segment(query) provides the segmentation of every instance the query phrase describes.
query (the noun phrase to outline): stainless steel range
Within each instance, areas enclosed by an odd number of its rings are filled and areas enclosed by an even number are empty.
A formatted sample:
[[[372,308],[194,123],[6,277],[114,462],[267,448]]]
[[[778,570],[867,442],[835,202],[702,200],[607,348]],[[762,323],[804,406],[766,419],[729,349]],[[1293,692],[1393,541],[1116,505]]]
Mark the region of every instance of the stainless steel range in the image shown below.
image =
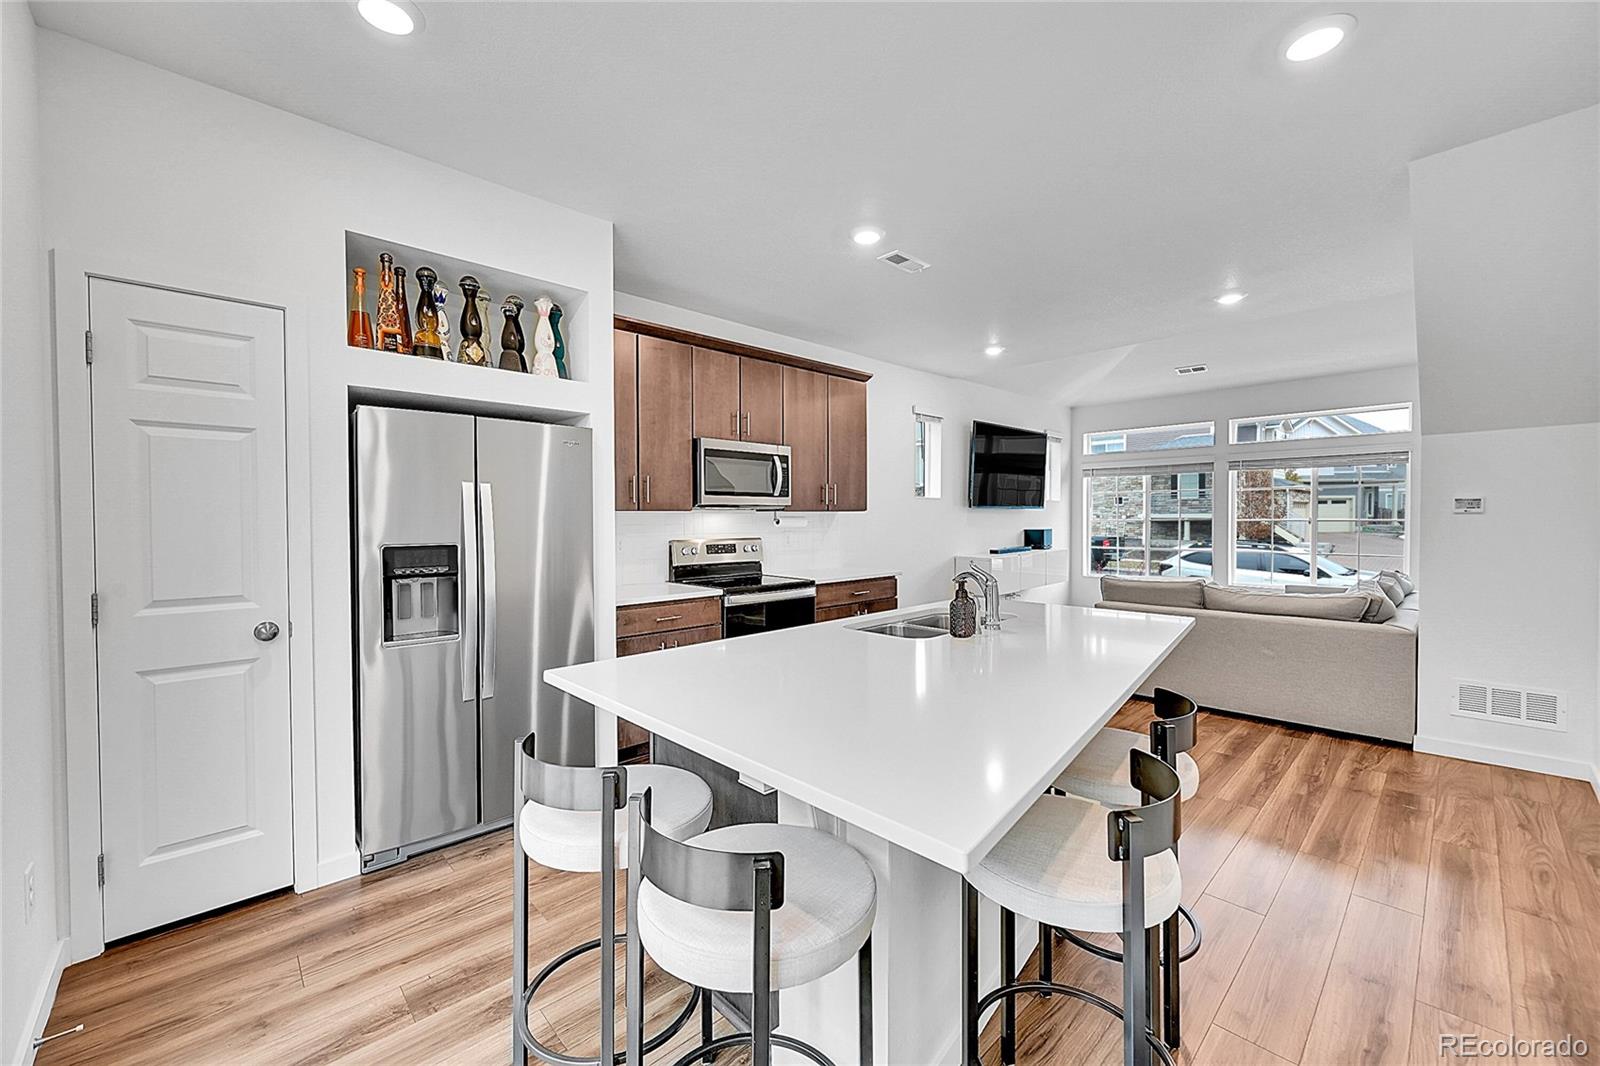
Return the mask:
[[[761,538],[736,538],[682,539],[669,541],[669,579],[674,582],[713,587],[722,592],[724,638],[814,623],[816,583],[809,579],[770,575],[763,572],[763,551]]]

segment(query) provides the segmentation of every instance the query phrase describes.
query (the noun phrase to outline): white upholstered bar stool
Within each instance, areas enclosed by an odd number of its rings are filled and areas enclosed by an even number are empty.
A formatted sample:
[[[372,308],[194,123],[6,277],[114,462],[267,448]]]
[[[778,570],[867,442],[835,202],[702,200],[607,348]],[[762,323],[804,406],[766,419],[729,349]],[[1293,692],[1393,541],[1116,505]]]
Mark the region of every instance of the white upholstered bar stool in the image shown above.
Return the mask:
[[[1114,811],[1077,796],[1048,794],[1040,797],[963,882],[963,1062],[971,1066],[978,1063],[978,1036],[986,1010],[1003,1000],[1001,1059],[1008,1066],[1016,1061],[1016,997],[1023,994],[1064,995],[1092,1004],[1122,1019],[1124,1066],[1147,1066],[1155,1060],[1172,1066],[1172,1056],[1156,1033],[1162,994],[1157,931],[1179,907],[1181,879],[1174,850],[1181,828],[1181,783],[1171,767],[1144,751],[1130,751],[1130,780],[1141,792],[1141,805]],[[1018,913],[1041,924],[1122,935],[1123,1007],[1081,988],[1059,984],[1044,976],[1035,981],[1017,981],[1015,918]],[[995,901],[1000,907],[1001,986],[980,997],[978,990],[978,893]]]
[[[1198,705],[1190,698],[1158,686],[1154,691],[1155,718],[1147,736],[1134,731],[1109,728],[1100,730],[1074,761],[1058,776],[1053,786],[1057,790],[1094,801],[1112,809],[1138,806],[1141,796],[1130,780],[1130,750],[1150,752],[1174,769],[1181,783],[1181,798],[1188,802],[1199,788],[1200,772],[1195,760],[1188,754],[1195,746]],[[1202,929],[1189,909],[1182,905],[1162,930],[1163,1036],[1168,1047],[1181,1047],[1180,964],[1196,955],[1202,944]],[[1056,932],[1083,950],[1112,961],[1120,961],[1121,954],[1075,935],[1069,927],[1056,930],[1040,925],[1041,973],[1048,979],[1053,959],[1052,938]],[[1187,947],[1179,947],[1178,918],[1188,922],[1193,934]],[[1175,949],[1177,963],[1169,961]]]
[[[615,931],[615,872],[628,859],[627,818],[620,815],[630,788],[649,789],[658,798],[658,830],[668,838],[684,839],[704,832],[713,813],[711,788],[698,776],[680,768],[648,764],[628,767],[571,767],[538,760],[534,733],[519,740],[515,755],[514,916],[512,1062],[524,1066],[530,1051],[539,1061],[567,1066],[612,1066],[623,1061],[623,1054],[615,1050],[615,944],[624,938]],[[528,860],[560,871],[601,874],[599,901],[601,936],[564,950],[528,981]],[[562,966],[592,951],[599,951],[599,1055],[592,1057],[575,1056],[549,1048],[530,1033],[526,1014],[540,987]],[[710,1027],[709,998],[698,986],[681,1012],[645,1043],[650,1051],[671,1039],[700,1007],[703,1029]],[[634,995],[634,982],[629,982],[628,995]]]
[[[793,825],[749,824],[726,826],[680,843],[656,831],[652,814],[660,809],[652,791],[630,797],[630,848],[628,908],[628,1065],[643,1066],[642,973],[646,951],[660,969],[700,988],[750,996],[751,1031],[710,1038],[678,1059],[674,1066],[710,1059],[727,1047],[750,1046],[754,1066],[769,1066],[773,1046],[796,1052],[823,1066],[833,1066],[824,1052],[799,1039],[772,1031],[770,992],[810,983],[857,959],[859,1040],[857,1062],[870,1066],[872,1059],[871,934],[876,908],[876,879],[864,858],[846,843],[819,830]]]

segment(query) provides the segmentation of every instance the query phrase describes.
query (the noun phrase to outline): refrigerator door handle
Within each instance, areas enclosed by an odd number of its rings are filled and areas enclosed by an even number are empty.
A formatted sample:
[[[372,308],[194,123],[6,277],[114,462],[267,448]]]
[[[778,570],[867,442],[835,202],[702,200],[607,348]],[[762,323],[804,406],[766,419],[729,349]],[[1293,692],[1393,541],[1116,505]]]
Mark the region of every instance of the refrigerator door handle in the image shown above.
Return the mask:
[[[495,534],[491,483],[479,483],[481,510],[483,586],[483,671],[480,697],[487,699],[494,696],[496,668],[497,626],[497,612]]]
[[[474,702],[477,696],[478,624],[478,540],[476,487],[474,482],[461,482],[461,534],[464,558],[460,570],[463,588],[460,606],[461,630],[460,646],[461,670],[461,698],[463,702]]]

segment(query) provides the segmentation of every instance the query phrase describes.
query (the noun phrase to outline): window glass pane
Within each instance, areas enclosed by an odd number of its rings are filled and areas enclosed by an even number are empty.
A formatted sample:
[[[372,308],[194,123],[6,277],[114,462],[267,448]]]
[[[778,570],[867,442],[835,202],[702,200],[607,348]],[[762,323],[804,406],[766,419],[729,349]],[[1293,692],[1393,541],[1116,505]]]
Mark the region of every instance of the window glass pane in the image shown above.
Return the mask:
[[[1213,446],[1215,442],[1215,427],[1213,422],[1197,422],[1166,426],[1106,431],[1084,434],[1083,454],[1105,454],[1125,452],[1140,452]]]
[[[1306,581],[1348,586],[1383,569],[1404,569],[1408,551],[1406,518],[1409,464],[1402,458],[1354,459],[1343,465],[1233,470],[1235,521],[1235,583],[1279,583]]]
[[[1403,403],[1305,413],[1267,416],[1234,420],[1231,424],[1231,440],[1238,444],[1274,441],[1303,440],[1320,440],[1377,435],[1410,431],[1412,427],[1412,404]]]

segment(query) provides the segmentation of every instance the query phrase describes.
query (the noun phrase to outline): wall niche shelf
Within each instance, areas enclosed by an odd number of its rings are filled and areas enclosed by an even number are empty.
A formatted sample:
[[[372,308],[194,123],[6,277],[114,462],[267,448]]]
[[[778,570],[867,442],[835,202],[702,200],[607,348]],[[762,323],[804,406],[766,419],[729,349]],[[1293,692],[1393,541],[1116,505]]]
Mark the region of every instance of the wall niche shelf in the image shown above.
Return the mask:
[[[445,361],[347,345],[349,351],[430,366],[449,375],[451,393],[459,391],[459,375],[484,374],[491,380],[475,384],[469,391],[502,394],[508,403],[525,391],[543,396],[579,395],[590,376],[589,343],[583,325],[586,293],[574,288],[361,233],[345,231],[345,282],[347,302],[353,285],[355,267],[366,269],[365,307],[376,333],[381,253],[391,254],[395,266],[405,268],[406,300],[413,334],[415,330],[419,288],[415,274],[419,267],[430,267],[438,276],[437,286],[447,293],[445,308],[449,326],[448,345],[452,357]],[[564,357],[569,378],[556,379],[498,368],[504,319],[500,307],[508,295],[520,296],[524,306],[519,317],[525,341],[523,359],[531,367],[535,354],[534,333],[540,317],[533,303],[541,297],[549,297],[562,311],[559,328],[565,347]],[[462,338],[461,319],[464,299],[458,280],[467,274],[477,279],[489,302],[483,325],[482,340],[491,360],[488,368],[454,361]],[[561,386],[581,386],[565,391]]]

